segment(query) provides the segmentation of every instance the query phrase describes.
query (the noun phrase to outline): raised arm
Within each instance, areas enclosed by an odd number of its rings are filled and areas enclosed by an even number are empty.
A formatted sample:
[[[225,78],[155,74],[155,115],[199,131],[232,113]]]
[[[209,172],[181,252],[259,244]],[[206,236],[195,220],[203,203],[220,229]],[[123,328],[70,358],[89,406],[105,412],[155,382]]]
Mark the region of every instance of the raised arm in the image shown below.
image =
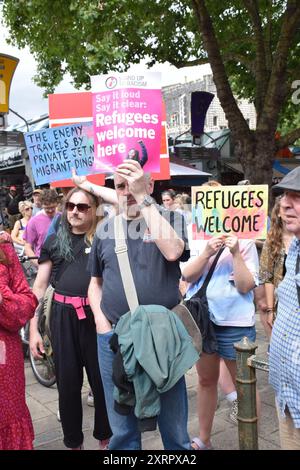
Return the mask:
[[[148,159],[148,153],[145,145],[143,141],[141,140],[138,141],[138,142],[141,147],[142,152],[142,156],[140,160],[140,164],[142,168],[143,168],[146,163],[147,163]]]
[[[207,264],[212,256],[216,255],[218,251],[221,247],[223,245],[223,241],[222,237],[214,237],[207,241],[205,248],[201,254],[192,258],[187,262],[182,271],[183,279],[188,282],[191,283],[197,282],[202,275],[204,271]]]
[[[169,261],[174,261],[182,256],[185,246],[184,240],[179,236],[170,224],[160,213],[156,205],[154,204],[142,207],[141,211],[152,237],[158,248],[166,259]],[[139,163],[133,160],[128,160],[128,159],[118,166],[117,173],[128,181],[128,187],[130,192],[133,196],[138,204],[142,204],[143,201],[146,195],[151,193],[153,188],[153,182],[147,181],[143,171]]]
[[[85,176],[80,176],[76,175],[75,169],[72,169],[72,180],[74,184],[80,188],[85,190],[98,197],[102,198],[104,202],[114,205],[118,205],[118,202],[115,190],[113,189],[98,185],[89,182]]]
[[[235,236],[230,236],[224,239],[224,245],[229,248],[233,258],[233,270],[234,282],[237,289],[240,293],[245,294],[255,287],[255,280],[253,275],[248,268],[245,261],[244,256],[247,254],[241,254],[240,250],[238,238]],[[254,243],[252,247],[256,250]]]
[[[171,225],[161,214],[158,209],[156,205],[150,205],[152,206],[142,208],[141,212],[146,222],[148,228],[155,243],[165,258],[169,261],[175,261],[180,258],[184,251],[185,247],[185,243],[183,239],[179,236]]]

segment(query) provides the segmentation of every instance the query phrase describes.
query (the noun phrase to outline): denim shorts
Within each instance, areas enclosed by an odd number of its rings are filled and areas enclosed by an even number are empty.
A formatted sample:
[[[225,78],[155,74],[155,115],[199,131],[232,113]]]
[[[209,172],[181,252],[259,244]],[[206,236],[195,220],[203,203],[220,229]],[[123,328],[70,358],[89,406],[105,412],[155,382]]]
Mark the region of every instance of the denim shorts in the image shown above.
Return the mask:
[[[254,342],[256,338],[256,333],[255,326],[247,327],[225,326],[214,325],[218,347],[218,352],[219,356],[225,359],[232,360],[236,360],[236,352],[233,344],[239,342],[245,335],[250,341]]]

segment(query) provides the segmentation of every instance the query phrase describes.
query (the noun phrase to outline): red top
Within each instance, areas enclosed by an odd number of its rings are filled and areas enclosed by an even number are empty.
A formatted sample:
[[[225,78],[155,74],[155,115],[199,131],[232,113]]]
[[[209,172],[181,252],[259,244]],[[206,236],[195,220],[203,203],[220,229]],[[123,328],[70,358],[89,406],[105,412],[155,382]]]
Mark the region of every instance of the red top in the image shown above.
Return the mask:
[[[37,299],[31,291],[25,278],[23,271],[13,247],[10,243],[1,243],[0,248],[6,256],[10,264],[6,266],[0,263],[0,385],[0,450],[28,450],[33,448],[34,433],[31,418],[25,400],[25,382],[23,353],[21,340],[18,331],[34,314],[37,303]]]

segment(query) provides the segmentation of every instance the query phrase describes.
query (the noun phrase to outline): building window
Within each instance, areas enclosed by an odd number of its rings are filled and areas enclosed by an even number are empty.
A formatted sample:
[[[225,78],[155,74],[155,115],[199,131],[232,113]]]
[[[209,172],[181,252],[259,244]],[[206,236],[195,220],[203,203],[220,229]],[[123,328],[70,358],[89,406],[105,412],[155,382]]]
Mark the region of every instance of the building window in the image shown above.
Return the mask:
[[[213,116],[213,126],[217,126],[218,124],[218,117],[217,116]]]
[[[177,127],[179,124],[179,114],[176,112],[171,115],[170,122],[170,126],[173,127]]]
[[[188,123],[188,114],[187,99],[186,95],[181,95],[179,98],[179,124],[182,125],[187,125]]]

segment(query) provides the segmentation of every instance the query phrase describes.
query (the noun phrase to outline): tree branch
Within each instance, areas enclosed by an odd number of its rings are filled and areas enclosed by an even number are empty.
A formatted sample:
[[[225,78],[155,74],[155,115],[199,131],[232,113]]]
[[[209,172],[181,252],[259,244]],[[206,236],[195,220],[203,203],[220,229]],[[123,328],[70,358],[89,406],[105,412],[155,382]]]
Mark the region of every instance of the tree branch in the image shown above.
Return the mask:
[[[293,144],[296,140],[300,138],[300,128],[298,128],[296,129],[282,137],[277,141],[276,142],[276,147],[279,149],[287,147],[289,145]]]
[[[175,57],[173,61],[169,60],[169,62],[173,65],[178,68],[186,67],[190,67],[199,65],[208,64],[208,57],[200,59],[202,58],[188,61],[176,61],[176,59]]]
[[[268,0],[267,19],[267,24],[265,30],[265,45],[266,63],[266,67],[269,75],[270,75],[273,61],[271,44],[272,38],[272,15],[271,11],[272,7],[272,0]]]
[[[257,113],[257,117],[258,121],[262,110],[265,96],[266,95],[268,80],[268,74],[266,66],[266,56],[264,36],[262,28],[260,15],[257,0],[243,0],[245,7],[249,14],[253,27],[256,49],[255,74],[256,88],[256,92],[255,105]]]
[[[235,135],[241,135],[241,133],[250,138],[252,137],[248,126],[236,102],[232,92],[221,55],[220,48],[214,30],[211,17],[206,7],[204,0],[192,0],[192,4],[202,35],[204,47],[208,55],[208,59],[212,69],[213,77],[217,90],[218,97],[220,101],[231,129]]]
[[[231,61],[236,63],[240,63],[242,64],[254,74],[255,72],[255,68],[252,61],[248,60],[246,56],[239,54],[233,54],[229,53],[231,54],[223,54],[223,60],[224,62]],[[178,68],[195,66],[200,65],[206,64],[210,63],[208,57],[188,61],[184,61],[178,62],[175,57],[173,61],[169,60],[169,62],[173,65]]]

